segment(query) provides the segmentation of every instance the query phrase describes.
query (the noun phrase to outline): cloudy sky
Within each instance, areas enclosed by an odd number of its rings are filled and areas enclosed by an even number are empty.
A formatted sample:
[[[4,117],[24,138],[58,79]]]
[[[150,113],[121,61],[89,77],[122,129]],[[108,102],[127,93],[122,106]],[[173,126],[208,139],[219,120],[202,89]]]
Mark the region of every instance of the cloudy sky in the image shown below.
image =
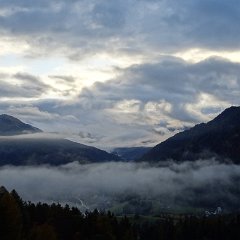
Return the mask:
[[[177,132],[201,122],[210,120],[225,108],[234,105],[240,105],[240,33],[239,29],[240,15],[240,1],[236,0],[85,0],[0,0],[0,112],[13,115],[48,132],[54,132],[80,142],[104,148],[118,146],[152,146]]]

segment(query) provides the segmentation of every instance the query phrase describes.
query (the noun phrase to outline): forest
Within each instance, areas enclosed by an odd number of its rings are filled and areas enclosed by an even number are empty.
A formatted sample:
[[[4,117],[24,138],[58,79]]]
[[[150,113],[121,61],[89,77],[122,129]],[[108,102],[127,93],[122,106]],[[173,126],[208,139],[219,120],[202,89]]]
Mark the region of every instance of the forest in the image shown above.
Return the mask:
[[[24,202],[15,190],[9,192],[3,187],[1,187],[0,196],[0,239],[3,240],[94,240],[186,240],[227,240],[240,239],[240,214],[215,215],[207,216],[179,215],[163,214],[155,217],[154,220],[147,219],[137,215],[131,216],[116,216],[110,212],[102,212],[97,209],[91,212],[82,213],[76,208],[67,205],[63,206],[57,203],[50,204],[40,203],[35,204],[30,202]]]

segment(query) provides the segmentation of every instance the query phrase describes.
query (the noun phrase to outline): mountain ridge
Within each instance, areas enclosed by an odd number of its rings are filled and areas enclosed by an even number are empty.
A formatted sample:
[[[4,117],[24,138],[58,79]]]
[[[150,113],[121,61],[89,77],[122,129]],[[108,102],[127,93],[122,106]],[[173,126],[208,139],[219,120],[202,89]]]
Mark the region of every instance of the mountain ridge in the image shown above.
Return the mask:
[[[105,162],[112,161],[120,161],[120,158],[117,156],[106,152],[97,148],[70,141],[71,140],[64,139],[28,138],[17,139],[1,138],[0,141],[0,166],[7,165],[13,165],[17,166],[28,165],[40,165],[44,164],[57,166],[67,164],[72,162],[87,163]]]
[[[144,161],[155,162],[167,160],[186,161],[209,158],[214,158],[218,160],[229,160],[235,163],[240,163],[240,107],[234,106],[226,109],[212,120],[206,123],[197,124],[192,128],[179,133],[154,147],[139,160]]]
[[[109,161],[120,161],[119,157],[97,148],[71,141],[66,139],[56,138],[49,138],[42,136],[36,137],[32,137],[30,133],[41,133],[44,131],[25,123],[10,115],[2,114],[0,118],[0,166],[9,165],[21,166],[26,165],[40,165],[44,164],[53,165],[60,165],[70,163],[76,161],[80,163],[106,162]]]

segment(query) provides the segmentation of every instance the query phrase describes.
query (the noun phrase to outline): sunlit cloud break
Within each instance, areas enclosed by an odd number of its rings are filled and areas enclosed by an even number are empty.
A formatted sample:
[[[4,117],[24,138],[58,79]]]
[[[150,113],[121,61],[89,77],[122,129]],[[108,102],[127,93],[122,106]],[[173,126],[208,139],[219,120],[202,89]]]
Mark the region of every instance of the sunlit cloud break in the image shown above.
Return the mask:
[[[96,1],[76,0],[72,1],[58,0],[31,2],[26,0],[16,1],[2,0],[0,4],[0,45],[1,49],[0,70],[0,112],[13,115],[46,131],[53,131],[79,142],[96,145],[101,148],[121,146],[138,146],[145,145],[152,146],[180,131],[197,123],[208,121],[230,105],[239,105],[239,88],[240,40],[238,19],[240,6],[238,1],[197,0],[190,2],[186,0],[158,1],[136,0]],[[79,133],[95,135],[98,141],[89,143]]]

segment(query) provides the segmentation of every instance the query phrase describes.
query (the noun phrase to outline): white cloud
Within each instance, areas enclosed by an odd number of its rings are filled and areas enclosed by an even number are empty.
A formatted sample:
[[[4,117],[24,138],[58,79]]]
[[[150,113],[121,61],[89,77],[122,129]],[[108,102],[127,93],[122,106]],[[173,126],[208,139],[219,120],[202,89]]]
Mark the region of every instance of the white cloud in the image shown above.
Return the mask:
[[[135,0],[114,1],[60,0],[43,0],[35,2],[24,0],[1,0],[0,5],[0,46],[1,50],[0,71],[0,106],[2,111],[24,116],[27,110],[32,122],[47,129],[61,130],[76,139],[76,132],[85,132],[97,137],[96,143],[103,146],[120,144],[131,145],[154,144],[163,140],[180,129],[191,126],[199,121],[208,120],[227,106],[239,104],[239,84],[240,38],[238,22],[240,5],[236,0],[223,1],[211,0],[182,1],[172,0],[157,1]],[[55,129],[52,123],[46,123],[47,118],[55,120]],[[72,120],[66,116],[74,116]]]
[[[220,164],[211,160],[186,162],[180,164],[168,163],[163,163],[159,166],[151,166],[145,163],[140,164],[132,163],[109,163],[82,165],[75,163],[59,167],[50,167],[46,166],[32,167],[13,167],[7,166],[0,168],[0,182],[10,190],[16,189],[24,200],[50,202],[54,201],[81,206],[81,200],[90,208],[112,207],[122,203],[130,202],[129,197],[143,201],[152,201],[161,205],[161,207],[167,208],[182,207],[187,206],[203,208],[216,208],[220,206],[226,211],[234,211],[239,208],[239,190],[238,183],[240,171],[240,167],[235,165],[230,165]]]

